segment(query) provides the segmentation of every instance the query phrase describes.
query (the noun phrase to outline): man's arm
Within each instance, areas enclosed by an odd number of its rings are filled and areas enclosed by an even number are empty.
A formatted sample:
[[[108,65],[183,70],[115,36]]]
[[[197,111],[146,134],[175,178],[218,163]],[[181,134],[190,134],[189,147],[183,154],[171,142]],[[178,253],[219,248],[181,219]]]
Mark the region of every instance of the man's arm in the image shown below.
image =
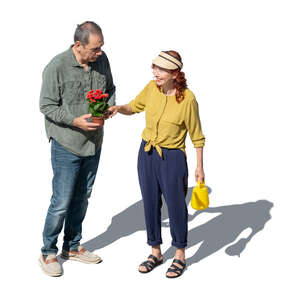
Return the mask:
[[[57,68],[53,64],[49,64],[45,69],[43,73],[42,80],[42,84],[40,96],[40,111],[47,117],[56,123],[59,123],[69,125],[73,125],[74,116],[67,111],[63,109],[61,104],[60,89],[58,78]]]
[[[87,119],[91,117],[91,114],[87,114],[79,117],[75,117],[69,112],[62,107],[60,91],[60,84],[59,84],[57,68],[53,64],[49,64],[45,69],[43,73],[43,78],[40,96],[40,110],[45,116],[53,121],[53,122],[77,127],[85,131],[92,131],[97,129],[100,125],[92,122],[88,122]]]

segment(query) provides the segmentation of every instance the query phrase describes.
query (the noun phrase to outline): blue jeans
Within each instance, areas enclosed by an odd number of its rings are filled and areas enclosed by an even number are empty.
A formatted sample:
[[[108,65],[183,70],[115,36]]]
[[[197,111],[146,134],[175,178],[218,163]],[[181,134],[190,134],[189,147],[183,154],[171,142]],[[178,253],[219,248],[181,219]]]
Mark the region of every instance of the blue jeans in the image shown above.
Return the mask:
[[[91,193],[98,167],[101,149],[93,156],[83,157],[77,156],[63,148],[59,143],[52,139],[51,152],[51,161],[54,175],[52,184],[53,190],[53,194],[51,198],[51,203],[48,210],[43,231],[43,241],[44,245],[41,250],[44,255],[46,255],[58,252],[57,243],[58,237],[65,222],[64,233],[64,238],[63,249],[77,251],[82,235],[82,225],[86,212],[88,204],[88,199]]]

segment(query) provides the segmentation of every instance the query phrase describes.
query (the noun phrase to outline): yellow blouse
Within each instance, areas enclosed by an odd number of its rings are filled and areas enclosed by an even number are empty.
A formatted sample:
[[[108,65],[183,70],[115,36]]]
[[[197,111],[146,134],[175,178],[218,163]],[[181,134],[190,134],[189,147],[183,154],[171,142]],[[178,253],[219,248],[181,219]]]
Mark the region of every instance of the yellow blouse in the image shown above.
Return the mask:
[[[162,157],[161,147],[173,149],[179,149],[185,152],[185,140],[187,132],[188,132],[195,148],[203,147],[205,142],[205,138],[202,132],[197,103],[194,94],[188,89],[185,90],[185,99],[180,104],[176,100],[175,95],[171,96],[166,95],[156,86],[156,82],[152,79],[139,94],[136,98],[129,103],[133,113],[146,112],[146,126],[142,134],[142,138],[146,141],[145,150],[146,152],[150,150],[152,146],[156,149],[160,156]]]

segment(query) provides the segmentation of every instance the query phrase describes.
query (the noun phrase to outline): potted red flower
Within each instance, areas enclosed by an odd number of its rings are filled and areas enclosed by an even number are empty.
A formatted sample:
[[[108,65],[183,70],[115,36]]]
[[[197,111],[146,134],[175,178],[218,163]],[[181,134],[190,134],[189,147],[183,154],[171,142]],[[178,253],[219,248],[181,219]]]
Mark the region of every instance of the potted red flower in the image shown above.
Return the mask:
[[[108,109],[109,106],[106,99],[108,98],[108,94],[103,94],[102,90],[91,90],[87,93],[86,98],[88,102],[89,111],[92,115],[92,120],[94,123],[98,123],[102,126],[104,124],[104,120],[103,116],[104,112]]]

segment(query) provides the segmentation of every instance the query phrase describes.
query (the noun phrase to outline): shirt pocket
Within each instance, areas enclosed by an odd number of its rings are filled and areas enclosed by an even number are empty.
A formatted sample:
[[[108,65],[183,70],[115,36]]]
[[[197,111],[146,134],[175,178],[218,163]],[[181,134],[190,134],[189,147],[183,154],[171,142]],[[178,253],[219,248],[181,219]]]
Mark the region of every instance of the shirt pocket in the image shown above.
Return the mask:
[[[67,81],[62,84],[62,100],[63,104],[67,105],[76,104],[81,104],[86,100],[82,98],[84,98],[83,95],[82,85],[80,81]]]
[[[164,115],[160,122],[160,131],[161,129],[164,133],[165,134],[170,137],[176,137],[180,135],[184,129],[184,125],[183,120],[176,115],[171,114],[169,115]]]

